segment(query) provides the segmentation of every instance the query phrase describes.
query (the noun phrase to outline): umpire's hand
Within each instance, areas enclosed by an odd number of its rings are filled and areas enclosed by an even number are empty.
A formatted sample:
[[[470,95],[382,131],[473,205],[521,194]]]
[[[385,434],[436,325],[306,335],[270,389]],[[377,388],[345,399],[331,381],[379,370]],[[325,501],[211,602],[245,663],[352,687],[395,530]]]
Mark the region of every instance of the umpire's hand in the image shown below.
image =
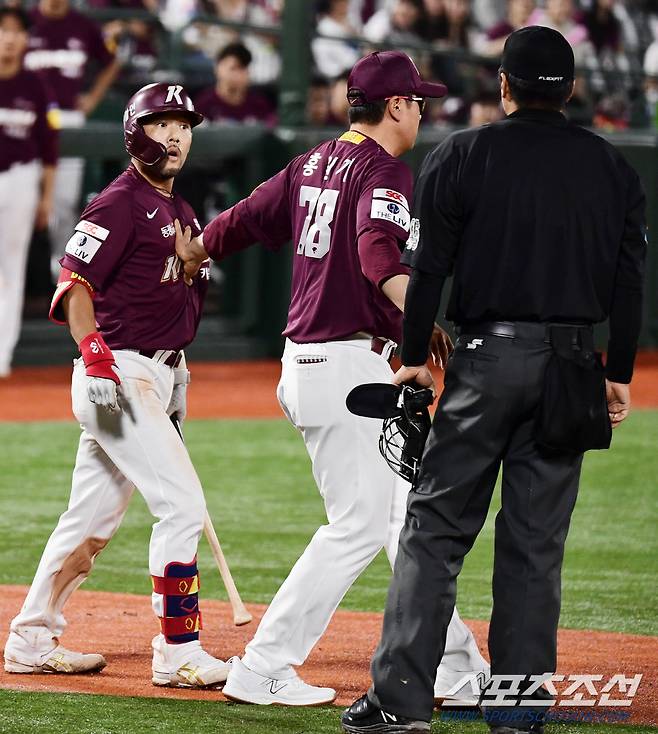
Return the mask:
[[[609,416],[613,428],[620,424],[627,416],[630,410],[631,403],[630,394],[630,388],[627,384],[611,382],[606,379],[606,391]]]
[[[422,387],[431,389],[434,395],[436,395],[435,384],[431,373],[426,365],[409,367],[403,366],[396,372],[392,380],[393,384],[399,385],[414,382]]]

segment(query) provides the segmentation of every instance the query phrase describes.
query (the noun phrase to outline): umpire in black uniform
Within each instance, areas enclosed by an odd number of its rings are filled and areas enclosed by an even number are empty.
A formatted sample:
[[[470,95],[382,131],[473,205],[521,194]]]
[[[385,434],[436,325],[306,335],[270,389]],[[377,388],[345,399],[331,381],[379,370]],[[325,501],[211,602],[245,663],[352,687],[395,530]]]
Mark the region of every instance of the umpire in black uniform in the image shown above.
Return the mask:
[[[433,678],[444,649],[447,626],[455,603],[456,577],[486,518],[499,469],[502,463],[502,508],[496,517],[492,615],[488,642],[493,676],[507,676],[498,686],[516,690],[514,707],[483,704],[486,719],[495,734],[542,731],[547,693],[533,677],[555,672],[564,545],[578,490],[583,450],[608,446],[610,428],[625,418],[630,406],[629,390],[641,321],[643,275],[646,249],[645,198],[637,175],[615,148],[594,134],[569,123],[562,112],[573,90],[574,56],[564,36],[548,28],[530,27],[512,33],[505,46],[500,74],[502,101],[507,117],[499,122],[451,135],[426,157],[417,181],[414,206],[420,227],[413,225],[403,260],[413,267],[405,305],[402,363],[395,381],[432,385],[431,374],[425,365],[431,331],[445,279],[454,276],[447,317],[456,324],[459,338],[445,374],[445,384],[425,450],[419,478],[411,494],[385,614],[382,638],[372,662],[373,687],[342,715],[346,732],[428,732],[433,706]],[[609,319],[610,335],[605,373],[593,346],[592,325]],[[508,676],[519,676],[517,687]]]

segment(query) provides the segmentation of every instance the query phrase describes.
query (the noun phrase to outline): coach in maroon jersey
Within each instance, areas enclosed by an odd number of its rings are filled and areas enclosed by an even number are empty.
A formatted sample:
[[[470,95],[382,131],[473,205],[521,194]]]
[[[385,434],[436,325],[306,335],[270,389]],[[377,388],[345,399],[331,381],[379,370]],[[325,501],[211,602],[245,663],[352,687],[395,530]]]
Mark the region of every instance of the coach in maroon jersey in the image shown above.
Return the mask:
[[[159,619],[160,633],[153,638],[152,681],[155,686],[214,687],[226,679],[227,665],[204,651],[199,642],[201,619],[198,604],[197,546],[206,514],[203,490],[185,447],[169,417],[185,418],[185,392],[189,378],[182,350],[195,337],[210,272],[205,267],[193,283],[185,284],[175,249],[175,220],[199,233],[200,229],[191,207],[173,192],[173,180],[184,164],[192,143],[192,128],[202,120],[182,86],[162,83],[144,86],[129,101],[124,114],[125,146],[132,164],[88,205],[68,241],[58,288],[53,299],[51,319],[67,324],[82,356],[74,365],[71,394],[73,411],[82,428],[69,504],[48,542],[23,607],[13,622],[5,650],[5,669],[11,673],[84,673],[102,669],[106,662],[100,654],[84,654],[64,648],[58,641],[65,628],[64,604],[90,571],[94,560],[119,527],[136,487],[155,517],[149,550],[153,610]]]
[[[252,195],[212,221],[204,231],[203,244],[211,257],[218,259],[258,241],[276,251],[291,239],[295,248],[290,305],[278,397],[286,415],[302,434],[313,465],[313,473],[325,505],[328,524],[320,527],[274,598],[242,660],[234,659],[223,694],[235,700],[264,704],[312,705],[333,701],[335,690],[307,685],[294,673],[323,633],[342,597],[383,546],[393,563],[409,485],[395,476],[378,453],[379,422],[349,414],[344,398],[358,383],[391,381],[390,357],[400,339],[402,311],[409,272],[400,262],[400,249],[412,229],[409,211],[413,176],[399,157],[414,145],[426,97],[444,96],[445,86],[423,81],[410,57],[400,52],[378,52],[363,58],[352,70],[348,84],[351,130],[294,159],[285,169],[257,188]],[[454,685],[455,671],[484,672],[487,667],[470,632],[455,612],[451,627],[451,644],[437,675],[440,696]],[[177,249],[192,275],[195,254],[206,257],[204,249],[180,236]],[[434,346],[438,359],[446,361],[450,345],[447,336],[437,327]]]

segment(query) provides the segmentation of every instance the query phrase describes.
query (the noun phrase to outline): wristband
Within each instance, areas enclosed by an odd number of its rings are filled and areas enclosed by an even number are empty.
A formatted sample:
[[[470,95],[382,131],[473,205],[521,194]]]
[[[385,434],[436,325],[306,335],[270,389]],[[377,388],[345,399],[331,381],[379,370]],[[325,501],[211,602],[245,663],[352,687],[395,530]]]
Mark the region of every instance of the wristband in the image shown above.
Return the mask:
[[[96,332],[92,332],[83,339],[78,346],[86,369],[87,376],[109,379],[120,385],[121,381],[113,368],[115,365],[114,355],[104,341],[100,333]]]

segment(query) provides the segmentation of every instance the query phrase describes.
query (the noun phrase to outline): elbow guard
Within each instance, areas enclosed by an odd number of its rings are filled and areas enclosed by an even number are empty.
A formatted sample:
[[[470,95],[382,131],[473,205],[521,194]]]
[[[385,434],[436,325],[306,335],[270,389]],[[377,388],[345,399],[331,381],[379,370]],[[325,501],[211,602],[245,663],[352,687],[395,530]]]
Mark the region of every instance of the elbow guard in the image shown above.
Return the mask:
[[[60,274],[55,292],[52,299],[49,314],[49,319],[55,323],[62,325],[66,324],[66,320],[63,309],[63,298],[68,291],[77,283],[83,285],[88,291],[91,297],[94,298],[94,290],[90,283],[80,275],[66,268],[62,268]]]

